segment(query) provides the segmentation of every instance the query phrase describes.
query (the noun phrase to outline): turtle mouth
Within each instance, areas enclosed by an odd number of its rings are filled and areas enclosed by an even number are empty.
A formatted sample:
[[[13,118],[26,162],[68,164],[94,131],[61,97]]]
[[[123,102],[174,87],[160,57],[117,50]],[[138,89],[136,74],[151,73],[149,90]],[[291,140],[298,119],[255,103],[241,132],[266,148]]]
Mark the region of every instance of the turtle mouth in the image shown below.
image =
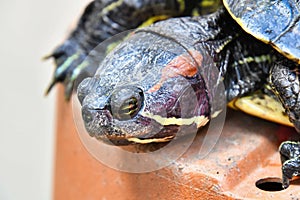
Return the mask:
[[[114,127],[113,124],[113,117],[110,112],[109,110],[103,109],[96,109],[90,108],[86,106],[82,106],[82,117],[84,121],[85,127],[87,131],[91,137],[102,138],[103,136],[116,135],[121,135],[119,130]]]
[[[103,109],[92,109],[87,106],[82,106],[82,117],[84,121],[85,128],[89,135],[94,138],[107,144],[120,146],[124,145],[135,144],[142,144],[155,143],[168,142],[174,138],[175,134],[178,129],[178,125],[171,125],[163,126],[155,121],[151,119],[141,116],[136,118],[129,121],[122,121],[115,119],[109,110]]]
[[[82,116],[86,130],[90,136],[109,144],[120,145],[126,145],[130,143],[133,143],[127,139],[132,137],[132,134],[125,130],[128,125],[128,122],[116,119],[111,113],[109,109],[96,109],[90,108],[87,106],[83,106],[82,109]],[[140,130],[140,134],[142,134],[142,130]],[[130,120],[130,122],[132,123],[133,120]]]
[[[154,134],[150,137],[146,136],[150,133],[140,131],[138,135],[132,135],[128,134],[120,135],[106,135],[99,138],[97,138],[106,143],[115,145],[119,146],[137,144],[144,144],[142,145],[153,143],[164,143],[169,142],[173,139],[175,138],[175,134],[178,130],[178,126],[170,125],[172,126],[169,126],[165,127],[155,134]]]

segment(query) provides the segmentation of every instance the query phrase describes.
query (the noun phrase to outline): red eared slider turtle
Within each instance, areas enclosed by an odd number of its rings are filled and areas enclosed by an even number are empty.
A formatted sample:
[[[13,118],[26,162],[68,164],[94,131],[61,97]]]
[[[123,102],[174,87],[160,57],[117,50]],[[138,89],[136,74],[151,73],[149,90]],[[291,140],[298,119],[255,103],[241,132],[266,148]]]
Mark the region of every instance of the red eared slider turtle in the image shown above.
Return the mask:
[[[300,46],[300,28],[299,21],[300,3],[295,0],[262,0],[258,1],[242,0],[238,1],[228,0],[223,1],[224,6],[212,14],[192,17],[180,17],[163,20],[147,27],[137,29],[106,56],[103,61],[97,60],[98,50],[93,50],[101,41],[115,34],[140,25],[150,17],[158,15],[160,19],[175,16],[183,16],[200,10],[212,1],[164,0],[149,0],[125,1],[99,0],[91,3],[85,11],[77,27],[66,41],[51,54],[55,59],[57,66],[51,87],[57,82],[63,82],[66,86],[66,97],[69,97],[74,80],[78,77],[79,72],[85,69],[96,72],[94,76],[84,79],[77,88],[77,94],[82,107],[82,115],[86,128],[90,135],[104,141],[109,140],[118,145],[124,145],[132,143],[165,142],[174,138],[178,129],[185,129],[187,133],[204,125],[221,111],[223,103],[261,89],[269,85],[282,104],[290,120],[298,131],[300,130],[300,105],[299,82]],[[300,144],[296,142],[284,142],[280,148],[283,165],[283,187],[288,187],[290,177],[300,174]],[[91,52],[92,61],[84,59]],[[226,86],[222,93],[222,85]],[[213,70],[215,65],[217,72]]]

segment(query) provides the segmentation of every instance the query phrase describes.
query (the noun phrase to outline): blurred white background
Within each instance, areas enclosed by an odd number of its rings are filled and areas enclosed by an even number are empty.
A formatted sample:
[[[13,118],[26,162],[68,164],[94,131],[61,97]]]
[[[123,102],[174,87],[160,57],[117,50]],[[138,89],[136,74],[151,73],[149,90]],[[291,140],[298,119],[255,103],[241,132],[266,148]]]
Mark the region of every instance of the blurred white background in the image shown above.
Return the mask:
[[[42,61],[42,57],[50,52],[66,37],[71,25],[79,16],[88,0],[29,0],[25,1],[7,0],[0,0],[0,52],[1,64],[0,93],[1,97],[0,104],[0,200],[48,200],[52,198],[52,176],[53,176],[55,136],[54,132],[55,124],[55,93],[53,90],[49,97],[44,97],[45,90],[52,76],[54,66],[52,61]]]

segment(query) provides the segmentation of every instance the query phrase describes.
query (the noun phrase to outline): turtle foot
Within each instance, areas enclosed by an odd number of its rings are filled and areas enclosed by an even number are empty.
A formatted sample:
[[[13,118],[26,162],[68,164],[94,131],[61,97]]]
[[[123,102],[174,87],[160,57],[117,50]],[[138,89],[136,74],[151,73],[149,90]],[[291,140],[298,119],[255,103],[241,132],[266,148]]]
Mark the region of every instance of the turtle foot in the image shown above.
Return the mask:
[[[296,176],[300,175],[300,142],[290,141],[286,141],[281,144],[279,148],[280,153],[281,157],[282,167],[282,184],[283,188],[287,188],[289,185],[289,180]]]
[[[56,65],[56,66],[52,80],[47,90],[46,91],[46,95],[48,94],[56,83],[61,82],[64,84],[65,88],[65,96],[66,100],[69,100],[73,90],[74,86],[74,82],[77,78],[79,75],[81,70],[86,65],[84,62],[85,57],[86,57],[85,53],[81,49],[75,42],[71,40],[66,40],[62,45],[55,49],[53,53],[50,55],[45,57],[46,59],[50,58],[54,58]]]
[[[275,94],[281,102],[284,108],[286,113],[298,132],[300,132],[300,80],[299,65],[293,63],[289,61],[282,61],[282,62],[275,63],[270,72],[270,77],[269,82]]]

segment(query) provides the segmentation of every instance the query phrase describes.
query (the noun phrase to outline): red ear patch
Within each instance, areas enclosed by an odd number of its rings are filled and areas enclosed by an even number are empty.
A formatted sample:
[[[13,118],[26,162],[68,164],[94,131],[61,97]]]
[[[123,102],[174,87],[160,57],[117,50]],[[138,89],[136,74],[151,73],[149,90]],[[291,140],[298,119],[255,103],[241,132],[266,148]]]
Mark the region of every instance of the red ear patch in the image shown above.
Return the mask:
[[[162,73],[160,81],[147,91],[150,92],[154,92],[158,90],[159,90],[163,83],[165,81],[170,78],[172,78],[181,75],[181,76],[190,77],[195,76],[198,70],[198,66],[201,66],[203,58],[201,53],[195,50],[191,50],[187,53],[183,54],[175,58],[162,69]]]

